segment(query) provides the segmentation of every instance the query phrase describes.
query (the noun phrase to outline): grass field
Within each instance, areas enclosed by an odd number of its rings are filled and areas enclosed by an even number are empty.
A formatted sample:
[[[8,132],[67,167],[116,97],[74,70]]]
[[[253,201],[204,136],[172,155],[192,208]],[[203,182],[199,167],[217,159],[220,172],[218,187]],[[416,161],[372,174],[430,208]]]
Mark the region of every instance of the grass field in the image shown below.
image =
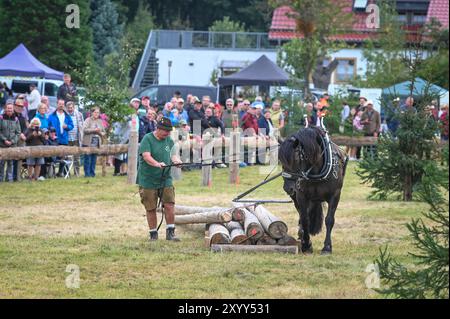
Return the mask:
[[[412,262],[407,254],[411,247],[405,224],[425,210],[426,206],[420,203],[386,202],[367,201],[369,188],[361,184],[355,173],[356,164],[350,163],[333,234],[333,256],[320,256],[325,233],[313,238],[314,255],[242,254],[235,253],[213,254],[204,247],[204,228],[200,226],[178,227],[177,232],[183,243],[171,243],[163,240],[150,244],[147,240],[148,232],[144,212],[135,186],[127,185],[125,177],[100,177],[93,179],[52,180],[38,183],[0,184],[0,298],[312,298],[380,298],[379,294],[365,287],[366,267],[377,257],[379,248],[388,244],[392,253],[405,263]],[[228,183],[228,169],[214,170],[213,186],[209,188],[201,188],[199,171],[184,173],[182,180],[176,183],[177,203],[185,205],[207,206],[211,205],[228,206],[236,195],[254,185],[266,176],[260,174],[257,167],[241,169],[241,185],[232,187]],[[293,205],[270,205],[269,209],[288,223],[290,235],[296,236],[298,216]],[[251,197],[286,199],[280,178],[259,190]],[[68,264],[78,265],[80,269],[80,289],[68,289],[65,284]],[[162,227],[159,237],[164,237]]]

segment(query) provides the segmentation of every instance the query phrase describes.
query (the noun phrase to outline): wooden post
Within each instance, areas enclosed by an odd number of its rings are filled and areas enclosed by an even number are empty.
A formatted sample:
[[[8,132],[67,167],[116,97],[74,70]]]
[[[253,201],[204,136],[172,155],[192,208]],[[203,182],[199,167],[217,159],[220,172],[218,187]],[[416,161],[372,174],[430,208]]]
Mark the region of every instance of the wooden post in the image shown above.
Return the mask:
[[[231,240],[229,232],[226,227],[220,224],[212,224],[210,225],[209,226],[209,245],[222,244],[230,244]]]
[[[137,177],[138,155],[138,147],[139,149],[138,137],[137,124],[138,118],[135,113],[132,117],[131,129],[129,138],[128,161],[128,184],[135,184]]]
[[[174,150],[173,154],[175,154],[179,156],[181,159],[180,153],[181,145],[182,144],[178,142],[178,130],[175,130],[171,132],[171,137],[175,144],[174,145]],[[171,175],[174,181],[175,180],[181,180],[182,176],[182,171],[180,167],[172,167],[171,170]]]
[[[248,138],[247,151],[248,149],[248,163],[252,165],[255,165],[256,163],[256,156],[257,142],[257,138],[255,135],[254,137]]]
[[[213,160],[212,161],[213,151],[214,141],[211,137],[211,134],[207,133],[203,135],[202,165],[203,164],[212,164]],[[208,166],[203,166],[201,171],[202,173],[202,186],[204,186],[208,187],[212,185],[212,166],[210,165],[206,165]]]
[[[279,218],[270,213],[267,209],[262,206],[257,206],[253,211],[253,213],[257,218],[263,227],[266,232],[274,239],[278,239],[282,238],[287,235],[288,229],[287,225]]]
[[[238,132],[232,132],[231,135],[229,149],[228,147],[229,155],[230,180],[231,185],[232,184],[238,185],[240,181],[239,180],[239,175],[240,153],[240,133]],[[234,115],[232,116],[236,116],[238,115]]]
[[[265,245],[261,246],[249,245],[228,245],[212,244],[211,247],[211,251],[216,253],[227,252],[234,252],[234,251],[238,252],[271,253],[298,254],[298,246],[291,246]]]

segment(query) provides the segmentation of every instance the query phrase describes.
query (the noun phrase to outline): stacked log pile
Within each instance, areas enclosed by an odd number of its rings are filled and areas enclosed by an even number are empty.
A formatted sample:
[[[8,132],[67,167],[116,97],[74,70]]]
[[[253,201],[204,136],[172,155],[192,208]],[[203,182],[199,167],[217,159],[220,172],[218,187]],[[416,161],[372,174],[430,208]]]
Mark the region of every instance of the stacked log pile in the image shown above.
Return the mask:
[[[296,239],[288,235],[288,228],[285,222],[271,213],[268,209],[260,205],[258,206],[242,206],[231,208],[215,207],[211,208],[178,206],[175,207],[175,224],[179,225],[194,224],[206,224],[205,241],[205,245],[214,252],[238,251],[247,252],[265,252],[298,253],[298,243]]]

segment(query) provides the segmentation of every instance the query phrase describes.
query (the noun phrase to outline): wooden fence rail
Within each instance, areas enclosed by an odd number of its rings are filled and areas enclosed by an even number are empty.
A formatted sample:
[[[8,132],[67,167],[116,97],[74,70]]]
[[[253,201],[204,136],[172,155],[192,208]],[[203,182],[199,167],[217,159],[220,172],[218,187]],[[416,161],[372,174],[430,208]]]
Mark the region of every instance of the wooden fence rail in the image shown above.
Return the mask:
[[[54,147],[46,146],[26,147],[4,148],[0,148],[0,160],[23,160],[29,158],[52,157],[56,156],[61,157],[72,155],[86,155],[90,154],[103,155],[113,155],[127,153],[129,146],[128,144],[112,144],[99,147],[101,148],[87,147],[76,147],[60,146]],[[358,137],[336,136],[332,136],[331,140],[338,145],[343,146],[363,146],[374,145],[377,143],[377,139],[373,137]],[[201,148],[202,144],[194,140],[195,141],[184,141],[180,142],[181,149],[192,148]],[[218,147],[223,146],[227,148],[230,146],[230,138],[216,138],[213,145]],[[244,138],[244,145],[254,147],[265,144],[257,141],[253,138]],[[273,140],[265,142],[267,147],[273,147],[279,144]]]

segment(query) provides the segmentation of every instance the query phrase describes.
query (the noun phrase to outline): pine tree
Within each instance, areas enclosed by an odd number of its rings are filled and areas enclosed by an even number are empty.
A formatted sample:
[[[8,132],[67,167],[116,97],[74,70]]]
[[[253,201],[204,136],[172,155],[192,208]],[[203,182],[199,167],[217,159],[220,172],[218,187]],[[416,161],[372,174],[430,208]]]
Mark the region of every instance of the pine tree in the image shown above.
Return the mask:
[[[433,165],[425,167],[425,173],[422,184],[418,190],[419,198],[430,205],[430,211],[424,214],[425,220],[421,219],[414,220],[407,225],[416,251],[410,253],[416,261],[415,266],[408,268],[401,264],[392,256],[388,252],[387,248],[380,251],[380,255],[375,262],[378,267],[380,278],[386,287],[377,290],[382,294],[393,297],[410,299],[417,298],[438,298],[449,299],[449,208],[448,195],[449,187],[448,144],[443,153],[443,159],[446,164],[437,168]]]
[[[111,0],[92,0],[90,8],[92,12],[90,22],[92,28],[93,34],[94,56],[95,60],[98,64],[103,65],[103,58],[110,53],[116,52],[119,48],[121,38],[123,34],[124,25],[118,23],[119,17],[115,3],[111,2]]]
[[[430,40],[429,28],[426,26],[417,32],[415,41],[407,41],[406,36],[397,40],[403,44],[403,50],[396,53],[396,62],[402,64],[402,69],[407,70],[407,77],[410,81],[409,95],[416,97],[415,111],[404,111],[394,102],[396,95],[389,96],[381,101],[386,118],[392,123],[398,122],[398,129],[381,137],[378,142],[378,152],[376,157],[365,156],[364,160],[360,162],[357,174],[362,178],[363,182],[369,184],[375,189],[370,196],[374,198],[384,199],[391,194],[401,194],[404,201],[413,201],[413,191],[420,186],[425,175],[425,168],[429,166],[437,167],[437,162],[432,158],[437,152],[438,145],[433,137],[438,129],[437,124],[427,109],[433,100],[438,100],[439,93],[431,89],[434,72],[434,68],[423,68],[424,62],[440,52],[434,50],[435,42]],[[415,88],[415,80],[418,76],[419,70],[424,78],[428,82],[420,93]],[[404,78],[404,74],[398,74],[400,83]],[[376,72],[382,72],[383,68]]]
[[[22,42],[39,60],[53,68],[66,72],[70,72],[76,68],[83,67],[92,56],[92,36],[88,21],[90,13],[89,0],[82,0],[76,1],[70,0],[36,1],[17,0],[13,1],[0,0],[0,29],[3,33],[0,37],[0,57],[4,56]],[[78,5],[80,13],[80,28],[67,28],[66,21],[70,14],[65,11],[69,3]]]

